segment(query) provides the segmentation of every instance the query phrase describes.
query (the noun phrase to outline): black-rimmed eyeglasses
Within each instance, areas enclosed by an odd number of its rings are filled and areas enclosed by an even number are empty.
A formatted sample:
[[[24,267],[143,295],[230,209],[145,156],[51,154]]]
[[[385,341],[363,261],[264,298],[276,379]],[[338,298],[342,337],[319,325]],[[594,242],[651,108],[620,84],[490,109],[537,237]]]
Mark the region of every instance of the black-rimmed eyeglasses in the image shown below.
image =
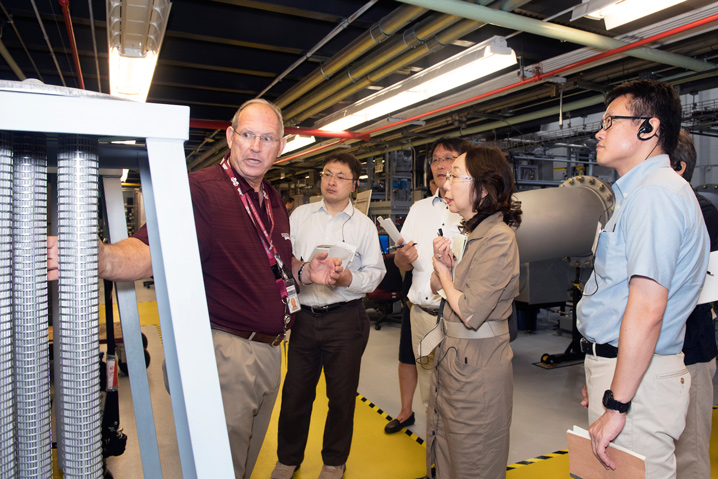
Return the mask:
[[[602,118],[600,125],[602,130],[607,130],[611,128],[614,119],[623,119],[644,120],[648,120],[653,117],[637,116],[627,116],[611,115]]]

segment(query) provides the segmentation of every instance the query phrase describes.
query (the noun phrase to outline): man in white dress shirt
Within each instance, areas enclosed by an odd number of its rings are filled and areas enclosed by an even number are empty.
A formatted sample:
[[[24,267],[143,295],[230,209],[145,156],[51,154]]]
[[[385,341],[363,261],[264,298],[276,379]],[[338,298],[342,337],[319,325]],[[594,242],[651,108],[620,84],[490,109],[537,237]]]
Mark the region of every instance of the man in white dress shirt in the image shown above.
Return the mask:
[[[459,155],[460,146],[463,141],[459,138],[440,138],[431,146],[431,156],[428,161],[438,189],[433,196],[421,200],[413,204],[401,230],[402,237],[406,244],[403,248],[398,248],[395,257],[395,264],[403,271],[413,271],[412,284],[408,294],[408,299],[412,304],[410,314],[412,347],[417,364],[413,365],[399,362],[399,376],[402,399],[402,410],[390,426],[394,426],[386,432],[395,432],[405,425],[413,424],[414,416],[410,409],[417,380],[425,409],[428,404],[433,368],[430,360],[420,356],[427,353],[419,351],[419,342],[436,325],[440,297],[431,291],[430,280],[432,271],[433,239],[440,233],[450,239],[459,234],[461,218],[458,214],[450,212],[445,197],[446,173],[451,170],[454,161]]]
[[[362,302],[363,296],[377,287],[385,273],[376,226],[367,216],[353,207],[350,197],[357,186],[362,166],[353,155],[346,153],[332,153],[325,159],[321,181],[322,201],[297,207],[290,218],[290,235],[296,257],[310,258],[317,245],[344,245],[348,251],[356,250],[333,286],[302,285],[299,297],[302,306],[296,317],[289,341],[288,364],[283,390],[278,432],[278,462],[272,474],[272,479],[290,479],[303,460],[316,388],[322,369],[325,375],[329,407],[324,432],[322,455],[324,464],[319,479],[340,479],[343,475],[352,440],[355,403],[362,355],[368,341],[370,324]]]

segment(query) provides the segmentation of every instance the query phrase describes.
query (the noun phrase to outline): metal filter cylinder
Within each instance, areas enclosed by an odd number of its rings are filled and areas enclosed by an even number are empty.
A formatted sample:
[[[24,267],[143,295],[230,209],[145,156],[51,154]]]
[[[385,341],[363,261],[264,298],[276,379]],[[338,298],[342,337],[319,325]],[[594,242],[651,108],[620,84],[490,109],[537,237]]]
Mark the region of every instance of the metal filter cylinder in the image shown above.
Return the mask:
[[[58,411],[58,443],[62,443],[62,467],[65,478],[99,479],[103,477],[101,434],[101,405],[99,375],[99,337],[97,312],[99,307],[98,257],[98,148],[96,138],[78,135],[60,136],[58,148],[58,173],[57,180],[58,202],[59,270],[59,328],[54,340],[58,342],[55,369],[57,392],[61,396],[56,404]]]
[[[15,423],[15,393],[13,367],[13,347],[12,242],[13,231],[12,214],[13,176],[11,135],[6,132],[0,132],[0,477],[12,478],[17,477],[17,450],[16,446],[17,434]]]
[[[609,184],[597,177],[581,176],[567,180],[557,188],[539,189],[519,192],[515,196],[520,201],[523,213],[522,222],[516,232],[521,263],[564,257],[589,257],[593,255],[591,250],[599,222],[603,225],[607,222],[613,211],[615,202],[612,190]]]
[[[17,452],[19,478],[52,478],[51,430],[48,334],[46,248],[47,210],[47,173],[44,135],[33,133],[16,133],[13,138],[13,273],[13,287],[14,359],[16,380]]]

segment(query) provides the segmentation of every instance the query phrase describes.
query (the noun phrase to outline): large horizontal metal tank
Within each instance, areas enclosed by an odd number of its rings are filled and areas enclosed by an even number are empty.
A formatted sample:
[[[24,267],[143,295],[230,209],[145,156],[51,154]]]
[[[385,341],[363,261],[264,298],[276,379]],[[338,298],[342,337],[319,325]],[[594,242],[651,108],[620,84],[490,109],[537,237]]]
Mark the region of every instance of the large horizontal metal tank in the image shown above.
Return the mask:
[[[610,185],[599,177],[579,176],[566,180],[560,187],[531,190],[519,192],[515,196],[520,201],[523,213],[522,222],[516,233],[521,263],[564,257],[589,258],[592,254],[591,250],[599,223],[605,224],[613,213],[615,201]]]

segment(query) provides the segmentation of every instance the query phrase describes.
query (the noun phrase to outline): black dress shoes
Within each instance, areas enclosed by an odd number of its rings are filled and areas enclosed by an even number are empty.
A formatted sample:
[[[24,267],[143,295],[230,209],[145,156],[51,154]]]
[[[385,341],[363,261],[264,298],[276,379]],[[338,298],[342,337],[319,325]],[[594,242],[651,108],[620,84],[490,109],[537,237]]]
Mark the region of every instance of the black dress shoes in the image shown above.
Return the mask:
[[[401,421],[394,419],[388,423],[385,427],[385,433],[392,434],[398,432],[404,428],[413,425],[415,421],[415,416],[412,412],[411,416],[403,421]]]

